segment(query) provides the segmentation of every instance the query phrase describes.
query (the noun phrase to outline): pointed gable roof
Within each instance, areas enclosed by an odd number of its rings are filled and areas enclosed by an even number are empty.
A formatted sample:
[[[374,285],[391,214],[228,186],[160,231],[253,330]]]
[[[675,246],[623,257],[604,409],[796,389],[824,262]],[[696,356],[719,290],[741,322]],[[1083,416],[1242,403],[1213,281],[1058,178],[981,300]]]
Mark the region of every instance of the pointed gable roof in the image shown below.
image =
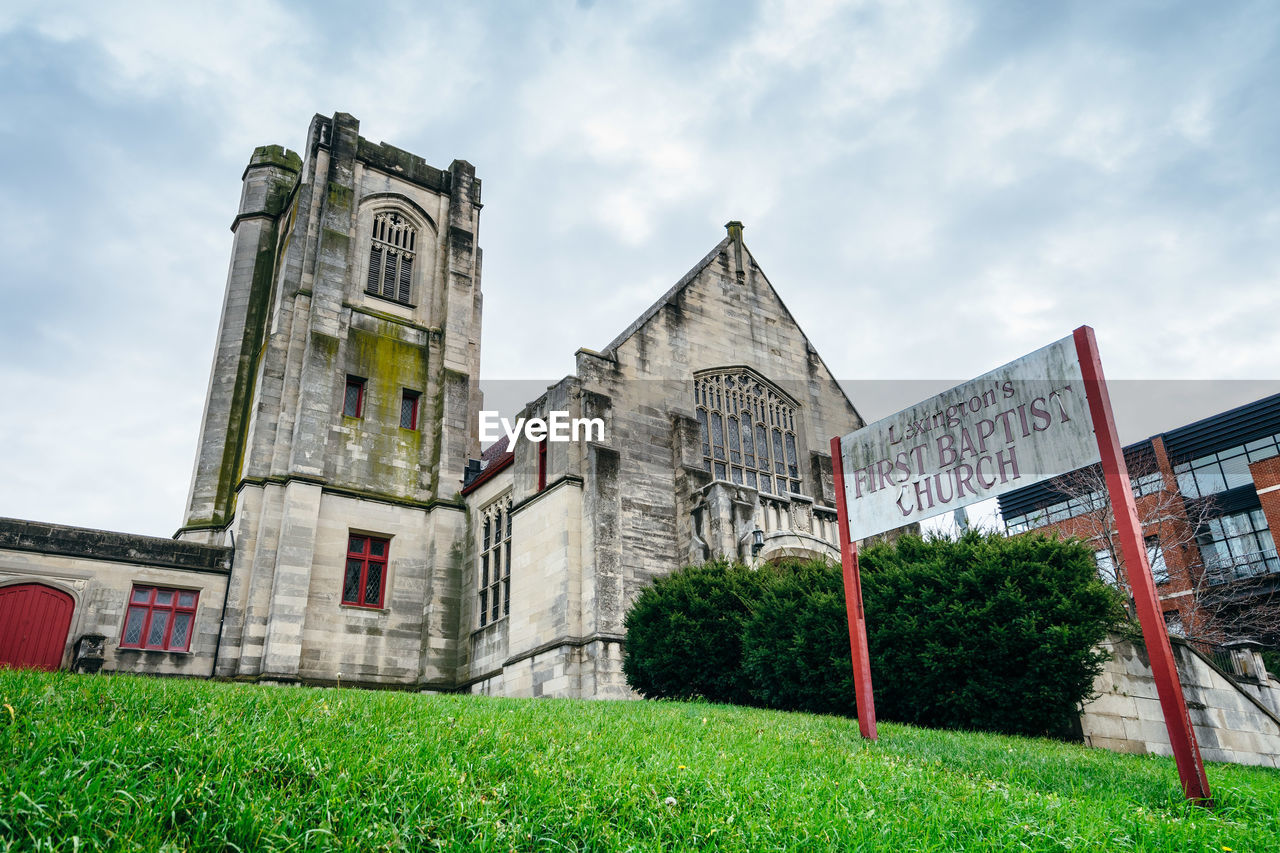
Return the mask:
[[[664,306],[676,302],[678,296],[719,256],[735,243],[750,262],[784,313],[802,337],[848,405],[856,413],[856,409],[844,388],[835,380],[834,375],[801,327],[743,241],[742,233],[745,226],[739,221],[733,220],[725,224],[727,234],[715,247],[686,273],[667,291],[606,346],[604,350],[598,353],[586,352],[608,359],[617,359],[617,349],[651,321]]]
[[[641,328],[665,305],[675,300],[676,296],[726,249],[732,238],[727,235],[700,261],[683,276],[665,293],[634,321],[602,351],[601,355],[612,358],[617,348]]]

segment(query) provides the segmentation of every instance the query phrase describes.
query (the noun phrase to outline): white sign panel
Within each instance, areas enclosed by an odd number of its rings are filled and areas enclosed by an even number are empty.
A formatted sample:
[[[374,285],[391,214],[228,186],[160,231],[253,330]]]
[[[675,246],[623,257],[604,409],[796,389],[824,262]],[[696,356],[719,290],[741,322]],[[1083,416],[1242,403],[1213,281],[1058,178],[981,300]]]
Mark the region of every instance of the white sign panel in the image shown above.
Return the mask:
[[[857,540],[1004,493],[1099,461],[1099,453],[1092,427],[1081,370],[1073,338],[1067,337],[955,388],[842,437],[842,461],[851,539]]]

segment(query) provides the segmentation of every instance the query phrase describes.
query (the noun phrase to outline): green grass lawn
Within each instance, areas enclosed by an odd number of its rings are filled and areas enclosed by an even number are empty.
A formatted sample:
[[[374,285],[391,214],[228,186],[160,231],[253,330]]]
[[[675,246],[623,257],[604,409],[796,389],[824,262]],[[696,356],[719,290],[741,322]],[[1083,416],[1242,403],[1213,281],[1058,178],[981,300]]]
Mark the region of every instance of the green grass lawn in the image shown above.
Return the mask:
[[[1280,771],[1212,764],[1208,771],[1218,805],[1212,812],[1182,802],[1173,760],[1125,756],[1056,742],[926,730],[882,723],[879,743],[862,743],[854,720],[702,704],[513,700],[323,689],[293,689],[177,680],[0,672],[0,849],[381,850],[1095,850],[1280,851]]]

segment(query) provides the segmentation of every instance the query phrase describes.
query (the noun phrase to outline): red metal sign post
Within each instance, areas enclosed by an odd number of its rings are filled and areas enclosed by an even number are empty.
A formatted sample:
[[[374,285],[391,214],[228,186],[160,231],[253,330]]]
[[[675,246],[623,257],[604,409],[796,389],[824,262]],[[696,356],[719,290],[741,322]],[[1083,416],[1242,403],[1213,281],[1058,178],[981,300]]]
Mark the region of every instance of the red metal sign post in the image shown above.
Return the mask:
[[[843,460],[840,437],[831,438],[834,485],[836,494],[838,538],[840,545],[847,616],[849,629],[859,729],[865,739],[877,740],[877,733],[865,617],[862,595],[856,542],[851,539],[844,481]]]
[[[1210,791],[1157,597],[1122,449],[1119,442],[1093,329],[1082,325],[1073,332],[1096,437],[1127,573],[1184,794],[1190,800],[1209,803]]]

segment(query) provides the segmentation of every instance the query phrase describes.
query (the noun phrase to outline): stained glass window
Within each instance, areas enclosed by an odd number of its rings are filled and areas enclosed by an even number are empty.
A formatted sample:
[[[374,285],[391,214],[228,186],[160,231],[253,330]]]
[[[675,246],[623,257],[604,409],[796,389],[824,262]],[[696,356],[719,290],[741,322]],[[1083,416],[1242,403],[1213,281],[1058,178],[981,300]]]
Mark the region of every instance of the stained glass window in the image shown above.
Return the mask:
[[[795,413],[797,406],[791,399],[749,369],[701,373],[695,379],[696,416],[699,424],[704,468],[719,480],[726,480],[770,493],[802,492]]]

